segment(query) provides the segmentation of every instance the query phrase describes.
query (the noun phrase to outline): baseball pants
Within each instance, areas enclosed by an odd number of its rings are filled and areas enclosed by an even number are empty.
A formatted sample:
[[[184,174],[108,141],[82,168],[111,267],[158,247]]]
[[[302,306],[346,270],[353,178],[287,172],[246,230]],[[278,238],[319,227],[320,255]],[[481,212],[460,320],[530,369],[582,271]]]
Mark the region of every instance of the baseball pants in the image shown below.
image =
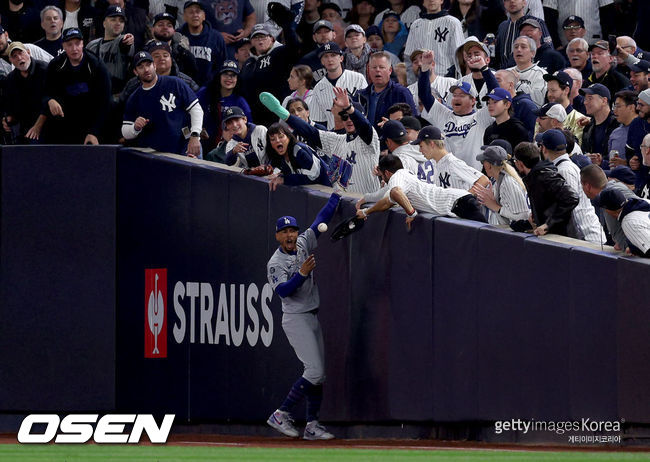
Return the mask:
[[[314,385],[318,385],[324,382],[325,378],[324,345],[323,337],[321,327],[315,312],[310,312],[306,313],[284,313],[282,319],[282,327],[299,360],[303,363],[304,367],[303,377]]]

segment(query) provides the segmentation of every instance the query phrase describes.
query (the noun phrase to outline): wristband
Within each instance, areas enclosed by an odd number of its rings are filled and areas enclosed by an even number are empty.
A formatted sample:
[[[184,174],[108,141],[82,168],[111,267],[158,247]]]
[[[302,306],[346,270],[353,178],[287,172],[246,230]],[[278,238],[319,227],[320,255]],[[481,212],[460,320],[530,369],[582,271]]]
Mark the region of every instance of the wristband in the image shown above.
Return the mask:
[[[418,215],[418,213],[416,209],[414,207],[413,210],[411,213],[406,212],[408,216],[413,218]]]
[[[366,209],[362,209],[364,208],[360,209],[360,210],[363,215],[363,216],[367,218],[368,215],[367,214]]]

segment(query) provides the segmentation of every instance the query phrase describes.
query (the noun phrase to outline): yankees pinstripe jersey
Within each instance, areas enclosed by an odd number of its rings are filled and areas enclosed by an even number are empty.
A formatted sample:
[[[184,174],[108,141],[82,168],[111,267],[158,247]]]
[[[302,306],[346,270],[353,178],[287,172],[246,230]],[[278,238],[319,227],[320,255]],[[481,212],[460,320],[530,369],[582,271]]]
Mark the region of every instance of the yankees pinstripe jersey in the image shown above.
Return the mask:
[[[602,244],[606,242],[606,238],[594,208],[590,201],[587,197],[582,188],[580,180],[580,168],[571,161],[568,154],[564,154],[552,161],[558,169],[558,173],[564,178],[567,184],[579,196],[579,204],[573,209],[569,227],[570,230],[575,230],[575,235],[570,236],[597,244]]]
[[[443,11],[433,19],[420,18],[413,22],[410,29],[405,47],[404,56],[410,56],[413,51],[419,49],[428,49],[434,51],[436,64],[435,72],[440,75],[446,75],[448,68],[454,64],[454,57],[457,48],[462,45],[465,37],[463,33],[461,24],[459,20]]]
[[[489,210],[488,223],[496,225],[510,224],[511,221],[522,220],[526,220],[530,214],[528,203],[526,190],[510,175],[502,171],[493,186],[494,197],[501,206],[499,212]]]
[[[418,180],[417,176],[405,169],[399,169],[391,177],[388,183],[388,187],[384,197],[388,197],[393,204],[397,203],[390,198],[390,190],[395,187],[400,187],[416,210],[423,212],[445,215],[456,217],[451,211],[455,203],[459,198],[469,194],[467,191],[451,188],[445,189],[429,183]]]
[[[315,85],[312,94],[312,104],[310,107],[310,118],[316,122],[322,122],[330,130],[334,128],[334,119],[331,110],[335,96],[333,89],[334,87],[326,76]],[[344,70],[342,74],[336,81],[336,87],[346,89],[351,97],[356,100],[356,92],[367,87],[367,82],[365,78],[362,74],[348,70]]]
[[[234,135],[230,141],[226,144],[226,164],[231,165],[238,161],[238,165],[245,168],[250,168],[270,163],[266,152],[266,136],[267,128],[261,125],[255,125],[248,122],[247,127],[248,128],[246,137],[242,139],[238,135]],[[240,142],[248,143],[248,148],[246,151],[239,153],[232,152],[233,148]]]
[[[622,228],[626,238],[629,242],[638,248],[644,253],[648,252],[650,249],[650,215],[645,211],[633,211],[626,215],[622,221]]]
[[[479,171],[472,167],[449,152],[437,162],[433,162],[434,172],[433,179],[435,185],[444,188],[452,188],[461,189],[466,191],[470,189],[474,184],[483,174]]]
[[[521,91],[530,95],[531,99],[539,106],[544,105],[547,88],[547,84],[542,76],[548,72],[534,64],[533,65],[524,70],[520,70],[515,66],[508,69],[508,70],[515,71],[519,76],[519,83],[517,84],[516,91]]]
[[[414,5],[405,9],[400,15],[400,19],[403,24],[408,28],[410,28],[413,22],[420,18],[421,10],[419,6]],[[383,18],[385,13],[386,13],[392,10],[388,8],[380,12],[379,12],[375,18],[374,24],[379,26]]]
[[[494,120],[489,114],[486,107],[466,115],[456,115],[450,108],[436,101],[429,111],[423,110],[422,117],[441,130],[445,136],[445,143],[446,147],[449,152],[455,152],[457,157],[475,169],[482,169],[481,163],[476,160],[476,155],[480,152],[480,148],[483,144],[483,138],[486,128],[490,126]]]
[[[561,30],[563,23],[568,16],[575,15],[580,17],[584,20],[586,32],[584,38],[590,45],[602,38],[602,33],[599,8],[615,3],[614,0],[543,0],[543,6],[558,11],[558,30]],[[564,34],[559,34],[563,45],[567,44]]]
[[[304,262],[317,246],[317,238],[312,228],[308,228],[298,236],[296,244],[297,249],[295,254],[288,254],[284,252],[279,247],[274,253],[267,264],[267,278],[275,292],[277,286],[289,280],[300,268]],[[319,297],[318,288],[314,281],[314,272],[312,271],[303,283],[298,287],[294,293],[287,297],[282,298],[282,309],[284,313],[304,313],[319,307]]]
[[[401,159],[404,168],[417,175],[418,173],[418,169],[420,164],[426,161],[426,159],[420,152],[418,146],[412,145],[409,143],[398,147],[391,153]]]
[[[435,76],[437,77],[431,84],[431,90],[433,95],[436,99],[439,98],[445,101],[450,97],[449,88],[457,83],[457,79],[450,77]],[[408,86],[408,88],[411,93],[413,97],[414,102],[417,108],[419,103],[418,90],[418,81]]]

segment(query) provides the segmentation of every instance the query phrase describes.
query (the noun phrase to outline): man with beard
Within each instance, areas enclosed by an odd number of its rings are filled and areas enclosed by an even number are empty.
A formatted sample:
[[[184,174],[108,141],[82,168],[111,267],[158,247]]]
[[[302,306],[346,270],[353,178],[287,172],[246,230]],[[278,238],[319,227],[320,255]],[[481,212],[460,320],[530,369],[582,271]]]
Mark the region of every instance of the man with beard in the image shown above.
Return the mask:
[[[324,77],[327,72],[323,66],[319,57],[320,47],[326,43],[334,41],[336,38],[336,33],[334,30],[334,26],[329,21],[323,20],[318,20],[313,27],[313,41],[317,47],[302,57],[298,63],[308,65],[312,71],[314,84],[319,82]]]
[[[12,42],[7,49],[9,58],[15,69],[9,74],[6,84],[5,106],[6,116],[3,120],[3,127],[6,132],[12,131],[12,127],[16,127],[17,135],[15,139],[16,144],[29,144],[39,139],[42,128],[46,120],[42,105],[43,92],[47,68],[47,64],[41,61],[31,59],[28,49],[20,42]]]
[[[8,46],[11,42],[8,32],[0,25],[0,57],[0,76],[7,76],[13,69],[11,64],[6,56],[6,53]],[[23,43],[24,47],[29,50],[32,59],[37,59],[49,63],[52,59],[52,55],[35,45],[27,43]]]
[[[160,151],[181,154],[186,153],[191,157],[201,157],[200,134],[202,130],[203,111],[194,92],[181,80],[175,77],[157,75],[152,56],[147,52],[142,51],[135,55],[133,63],[134,72],[142,82],[142,86],[133,93],[127,102],[122,128],[122,133],[126,140],[135,140],[136,146],[147,147]],[[188,116],[190,120],[190,129],[186,128]],[[189,141],[186,140],[185,132],[189,132]]]
[[[154,17],[152,29],[155,40],[167,43],[170,47],[173,60],[178,64],[179,70],[193,78],[198,74],[198,68],[195,57],[189,49],[189,42],[185,36],[175,31],[176,19],[174,16],[168,13],[160,13]]]
[[[612,61],[610,53],[608,41],[600,40],[590,46],[589,50],[591,53],[591,59],[593,71],[583,85],[588,86],[597,83],[606,86],[609,90],[610,94],[614,94],[630,85],[630,81],[622,74],[612,67]]]
[[[573,85],[573,81],[572,77],[563,71],[558,71],[552,74],[545,74],[543,77],[547,84],[547,98],[550,103],[560,103],[565,110],[567,116],[563,123],[563,127],[570,130],[578,140],[582,140],[583,131],[583,127],[577,122],[585,116],[573,107],[569,98]]]

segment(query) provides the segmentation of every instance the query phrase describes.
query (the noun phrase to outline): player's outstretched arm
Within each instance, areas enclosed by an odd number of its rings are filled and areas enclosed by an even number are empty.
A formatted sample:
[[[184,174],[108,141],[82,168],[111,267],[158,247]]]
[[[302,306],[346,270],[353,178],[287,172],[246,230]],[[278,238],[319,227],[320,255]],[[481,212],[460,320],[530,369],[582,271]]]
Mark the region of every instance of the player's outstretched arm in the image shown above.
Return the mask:
[[[328,201],[324,207],[318,213],[316,218],[310,227],[314,232],[317,238],[319,237],[321,233],[318,229],[318,226],[321,222],[326,224],[330,222],[333,216],[340,201],[341,196],[335,192],[331,194],[331,195]]]
[[[433,51],[427,50],[422,54],[421,71],[418,80],[418,96],[424,107],[428,111],[432,108],[435,102],[431,89],[430,76],[433,60]]]

